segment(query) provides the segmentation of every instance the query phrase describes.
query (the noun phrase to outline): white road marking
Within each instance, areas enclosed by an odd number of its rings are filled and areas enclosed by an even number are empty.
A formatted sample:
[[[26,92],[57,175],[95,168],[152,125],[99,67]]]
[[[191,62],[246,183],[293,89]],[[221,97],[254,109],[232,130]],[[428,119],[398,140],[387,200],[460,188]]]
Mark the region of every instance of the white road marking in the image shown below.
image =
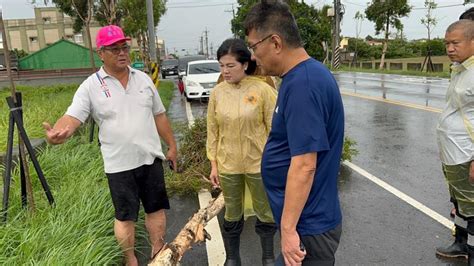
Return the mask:
[[[419,202],[414,199],[401,191],[382,180],[356,165],[348,161],[344,161],[343,164],[349,167],[360,174],[399,198],[409,204],[438,222],[450,229],[454,226],[453,222]]]
[[[206,227],[206,231],[210,234],[212,239],[206,241],[206,249],[208,260],[208,266],[214,266],[223,265],[225,260],[225,253],[222,236],[219,224],[216,216],[207,223]],[[199,192],[198,196],[200,205],[200,209],[206,207],[211,199],[211,194],[206,190],[204,189]],[[194,118],[192,112],[191,105],[187,100],[185,105],[188,122],[188,126],[191,128],[194,123]]]
[[[188,121],[188,127],[191,128],[194,124],[194,118],[192,113],[191,104],[187,101],[186,100],[185,105],[186,113]]]
[[[218,221],[217,216],[210,220],[205,228],[207,232],[211,235],[211,240],[206,240],[206,247],[208,258],[208,265],[212,266],[223,265],[226,257],[224,248],[223,241]],[[199,193],[199,200],[201,208],[206,207],[212,198],[210,194],[207,189],[202,189]]]
[[[387,99],[382,98],[377,96],[372,96],[346,91],[342,91],[341,89],[341,95],[351,96],[360,98],[364,99],[377,101],[392,104],[417,109],[433,112],[440,113],[442,112],[442,109],[416,104],[406,102]],[[344,87],[339,87],[344,90],[348,90],[348,89]]]

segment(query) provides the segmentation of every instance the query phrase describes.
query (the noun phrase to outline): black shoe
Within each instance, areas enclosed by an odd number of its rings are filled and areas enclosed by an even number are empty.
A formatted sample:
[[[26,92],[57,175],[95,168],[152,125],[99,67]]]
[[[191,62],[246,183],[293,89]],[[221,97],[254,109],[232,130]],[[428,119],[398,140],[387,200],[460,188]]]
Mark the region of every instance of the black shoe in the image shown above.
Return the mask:
[[[454,243],[447,247],[441,247],[436,249],[436,254],[439,256],[446,258],[463,258],[467,259],[468,255],[467,246],[468,245],[464,243],[454,242]]]

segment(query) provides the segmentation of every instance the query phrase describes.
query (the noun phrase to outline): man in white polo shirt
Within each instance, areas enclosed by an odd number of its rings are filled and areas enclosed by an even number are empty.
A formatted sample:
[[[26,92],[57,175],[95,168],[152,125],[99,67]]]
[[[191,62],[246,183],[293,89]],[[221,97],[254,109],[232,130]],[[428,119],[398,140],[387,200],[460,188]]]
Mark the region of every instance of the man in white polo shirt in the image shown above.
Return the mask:
[[[97,52],[104,64],[99,71],[88,77],[79,87],[65,115],[58,120],[52,128],[48,123],[43,123],[48,142],[52,144],[62,144],[91,115],[100,128],[99,136],[104,165],[115,210],[114,233],[124,252],[127,265],[138,265],[134,252],[135,228],[141,201],[146,212],[145,223],[152,245],[152,257],[157,254],[164,244],[163,237],[165,233],[166,221],[164,209],[169,209],[169,203],[166,192],[163,173],[162,160],[167,159],[173,168],[176,168],[177,147],[164,107],[151,79],[144,73],[130,67],[129,46],[121,28],[113,25],[100,28],[96,38]],[[167,143],[168,149],[165,157],[161,147],[160,136]]]

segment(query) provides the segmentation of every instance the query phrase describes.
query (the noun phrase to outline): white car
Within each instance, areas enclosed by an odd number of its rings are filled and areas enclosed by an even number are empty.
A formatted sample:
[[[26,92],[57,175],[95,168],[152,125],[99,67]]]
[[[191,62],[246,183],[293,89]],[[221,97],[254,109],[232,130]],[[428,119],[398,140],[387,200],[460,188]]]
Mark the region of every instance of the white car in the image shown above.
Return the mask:
[[[188,101],[195,99],[208,98],[212,89],[214,88],[216,84],[220,74],[220,69],[219,64],[217,60],[199,60],[189,62],[186,69],[186,74],[183,78],[184,88],[184,92],[185,96]]]

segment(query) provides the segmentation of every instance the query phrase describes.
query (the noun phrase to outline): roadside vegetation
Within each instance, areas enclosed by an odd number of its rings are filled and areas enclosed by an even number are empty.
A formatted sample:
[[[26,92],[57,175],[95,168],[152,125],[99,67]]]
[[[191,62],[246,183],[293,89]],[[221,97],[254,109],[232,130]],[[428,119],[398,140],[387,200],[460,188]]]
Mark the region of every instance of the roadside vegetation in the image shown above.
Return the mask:
[[[33,170],[31,175],[37,212],[33,214],[21,208],[20,195],[20,189],[18,168],[16,167],[11,186],[10,203],[8,214],[8,222],[0,231],[0,264],[5,265],[57,265],[61,264],[78,265],[104,265],[117,264],[120,260],[120,250],[115,241],[113,233],[113,207],[109,197],[107,181],[103,172],[102,159],[96,142],[89,143],[87,137],[87,131],[85,127],[81,132],[73,137],[63,145],[46,147],[39,155],[39,160],[56,202],[54,207],[49,207],[46,198],[36,175]]]
[[[17,86],[17,91],[22,92],[23,106],[23,118],[25,128],[30,139],[44,137],[44,131],[42,127],[42,122],[47,121],[53,123],[60,117],[63,115],[70,103],[77,88],[77,85],[56,85],[54,86],[43,86],[37,87]],[[7,136],[9,123],[9,108],[5,100],[6,97],[11,96],[10,90],[6,88],[0,91],[0,110],[2,110],[0,116],[0,151],[4,152],[6,149]],[[15,134],[15,143],[17,143],[18,139]],[[16,129],[14,133],[18,133]]]
[[[89,126],[85,125],[74,136],[63,145],[47,146],[38,153],[38,158],[55,200],[55,206],[51,208],[48,204],[46,197],[34,170],[30,170],[36,208],[35,214],[21,207],[20,185],[18,168],[14,169],[9,198],[8,221],[0,230],[0,265],[22,265],[26,264],[43,265],[58,265],[62,264],[79,265],[116,265],[121,263],[121,253],[113,234],[113,208],[107,184],[107,180],[103,172],[103,163],[97,142],[88,143]],[[64,113],[72,98],[77,85],[41,87],[19,87],[18,90],[23,91],[25,124],[29,137],[43,137],[44,133],[41,124],[44,120],[53,122]],[[159,90],[165,107],[169,106],[174,86],[171,82],[161,82]],[[3,135],[2,151],[5,151],[6,132],[8,127],[8,110],[3,100],[0,129]],[[146,239],[144,229],[141,225],[137,231],[138,239]],[[6,91],[1,91],[0,95],[4,98],[10,94]],[[139,246],[138,251],[147,249]],[[138,223],[144,224],[141,218]],[[5,168],[1,166],[2,174]]]

